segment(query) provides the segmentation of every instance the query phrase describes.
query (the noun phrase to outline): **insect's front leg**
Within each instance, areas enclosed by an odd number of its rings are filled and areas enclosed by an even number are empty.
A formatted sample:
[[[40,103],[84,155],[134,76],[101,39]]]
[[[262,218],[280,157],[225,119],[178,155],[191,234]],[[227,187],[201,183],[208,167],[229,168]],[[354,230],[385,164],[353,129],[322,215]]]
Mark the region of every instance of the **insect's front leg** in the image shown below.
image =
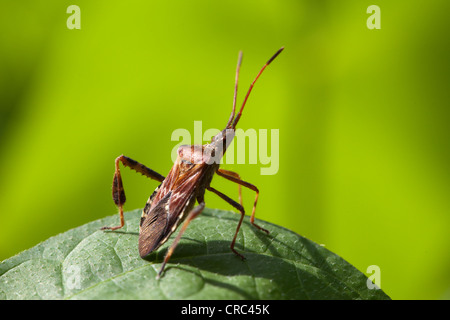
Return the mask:
[[[219,169],[215,172],[219,171],[221,175],[222,174],[235,177],[236,178],[239,180],[241,179],[239,174],[235,172],[227,170],[221,169]],[[238,188],[239,202],[241,206],[243,206],[242,197],[242,195],[241,184],[238,184]]]
[[[231,171],[220,169],[219,168],[216,172],[218,175],[223,177],[231,181],[248,188],[256,192],[255,200],[254,203],[251,216],[250,219],[251,224],[255,227],[269,234],[269,231],[261,227],[254,222],[255,216],[255,212],[258,199],[259,195],[259,189],[255,186],[252,184],[245,181],[241,180],[239,174],[236,173]],[[239,192],[241,191],[239,188]],[[241,201],[241,196],[240,199]],[[242,206],[242,201],[241,204]]]
[[[149,178],[162,182],[165,178],[165,177],[154,171],[134,160],[123,155],[120,156],[115,159],[115,171],[113,179],[112,191],[112,195],[114,202],[119,209],[120,225],[112,227],[106,226],[100,229],[105,230],[114,230],[124,227],[124,222],[123,208],[126,198],[123,186],[119,165],[121,161],[125,167],[128,167],[140,173]]]

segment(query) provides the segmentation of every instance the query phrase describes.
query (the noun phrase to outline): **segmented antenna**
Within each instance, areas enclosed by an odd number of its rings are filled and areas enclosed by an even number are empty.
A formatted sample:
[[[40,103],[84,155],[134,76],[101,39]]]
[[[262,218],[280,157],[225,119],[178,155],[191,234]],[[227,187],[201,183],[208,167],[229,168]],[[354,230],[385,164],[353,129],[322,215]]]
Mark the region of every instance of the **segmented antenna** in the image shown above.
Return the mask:
[[[238,75],[242,58],[242,54],[240,52],[238,63],[237,71],[236,75],[235,94],[233,108],[231,116],[229,122],[228,120],[227,128],[229,128],[235,129],[238,122],[241,116],[246,103],[255,83],[258,79],[267,66],[284,50],[284,47],[282,47],[269,59],[259,72],[258,74],[251,84],[249,89],[245,97],[242,105],[239,112],[233,122],[232,126],[230,128],[231,121],[235,114],[235,110],[237,91],[237,85]]]

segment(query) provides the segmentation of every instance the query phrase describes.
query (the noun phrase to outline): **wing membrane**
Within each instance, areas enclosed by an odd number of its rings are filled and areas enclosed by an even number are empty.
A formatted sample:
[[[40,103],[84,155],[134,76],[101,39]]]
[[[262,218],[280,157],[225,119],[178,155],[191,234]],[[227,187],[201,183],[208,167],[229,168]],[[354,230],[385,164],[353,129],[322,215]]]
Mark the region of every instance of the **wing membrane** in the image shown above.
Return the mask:
[[[151,198],[151,205],[145,207],[141,221],[139,243],[139,252],[142,258],[155,250],[167,240],[185,217],[185,213],[191,210],[195,202],[195,192],[199,182],[203,175],[204,171],[204,164],[193,165],[189,170],[180,170],[179,166],[175,165],[159,188],[156,194]]]

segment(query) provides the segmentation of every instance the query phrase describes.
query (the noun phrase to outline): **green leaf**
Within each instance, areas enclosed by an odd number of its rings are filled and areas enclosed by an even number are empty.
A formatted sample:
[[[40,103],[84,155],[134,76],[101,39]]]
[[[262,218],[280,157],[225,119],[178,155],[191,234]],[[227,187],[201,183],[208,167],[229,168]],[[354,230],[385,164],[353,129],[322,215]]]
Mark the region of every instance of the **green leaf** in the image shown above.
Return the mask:
[[[268,235],[251,226],[246,216],[237,239],[236,248],[247,258],[243,262],[229,249],[240,215],[230,212],[206,209],[204,213],[191,222],[175,251],[160,280],[155,279],[163,258],[173,237],[157,251],[144,260],[139,257],[137,246],[141,209],[125,213],[126,225],[121,229],[113,232],[98,230],[103,226],[117,225],[118,215],[94,221],[51,238],[5,261],[0,264],[0,299],[7,299],[390,299],[381,289],[368,289],[366,276],[344,260],[325,248],[286,229],[260,220],[259,224],[270,231]]]

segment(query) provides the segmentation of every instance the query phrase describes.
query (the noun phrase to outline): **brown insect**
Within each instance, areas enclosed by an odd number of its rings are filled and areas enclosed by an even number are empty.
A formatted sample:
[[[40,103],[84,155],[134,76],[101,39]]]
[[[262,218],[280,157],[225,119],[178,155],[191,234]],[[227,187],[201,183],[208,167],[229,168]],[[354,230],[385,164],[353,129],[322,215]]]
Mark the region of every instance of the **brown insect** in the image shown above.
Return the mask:
[[[205,206],[204,198],[205,190],[213,192],[237,209],[241,214],[230,248],[240,259],[246,259],[234,247],[239,230],[245,214],[242,204],[241,185],[256,192],[256,195],[250,220],[251,224],[264,232],[270,233],[254,223],[255,210],[259,194],[258,188],[250,183],[243,181],[237,173],[219,168],[220,160],[234,137],[235,129],[254,84],[265,69],[281,52],[285,48],[281,48],[268,60],[251,84],[239,112],[235,117],[239,71],[242,59],[242,52],[240,52],[236,71],[235,86],[232,112],[225,128],[213,138],[209,144],[203,145],[184,145],[179,147],[176,161],[166,178],[158,173],[139,163],[123,155],[116,158],[112,190],[113,200],[119,209],[120,225],[113,227],[103,227],[102,229],[116,230],[124,226],[123,206],[126,200],[119,166],[120,162],[125,166],[161,183],[152,194],[146,204],[141,217],[139,235],[139,256],[144,257],[157,249],[164,243],[184,220],[181,229],[166,254],[157,278],[161,276],[180,239],[190,222],[201,213]],[[213,177],[215,173],[239,185],[239,203],[210,186]],[[197,199],[198,206],[193,207]]]

